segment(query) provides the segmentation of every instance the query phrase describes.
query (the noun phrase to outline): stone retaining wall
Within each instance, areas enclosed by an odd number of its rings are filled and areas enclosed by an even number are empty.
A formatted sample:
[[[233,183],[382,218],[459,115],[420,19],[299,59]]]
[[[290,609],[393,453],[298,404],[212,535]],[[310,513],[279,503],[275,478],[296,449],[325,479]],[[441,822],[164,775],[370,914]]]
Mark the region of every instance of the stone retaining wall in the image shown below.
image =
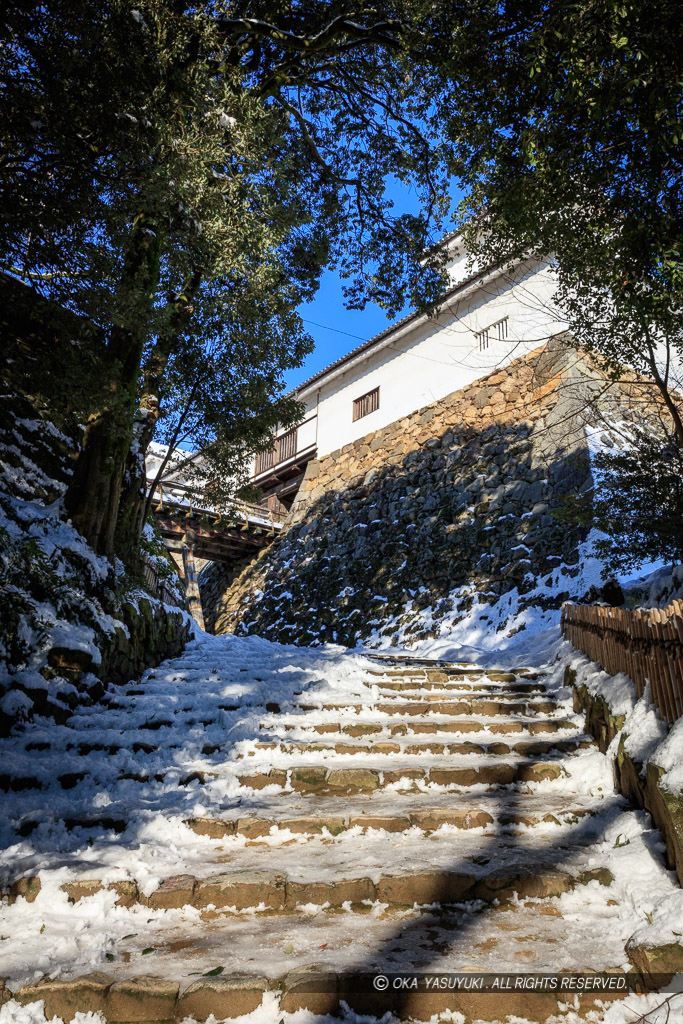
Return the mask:
[[[40,673],[46,681],[43,688],[26,685],[21,687],[32,702],[31,714],[49,717],[60,723],[65,723],[76,706],[99,700],[104,694],[108,684],[121,685],[140,678],[145,670],[181,653],[192,633],[187,614],[161,604],[158,600],[139,594],[135,602],[128,600],[117,608],[117,617],[122,624],[112,632],[98,635],[97,641],[101,656],[99,665],[88,651],[54,645],[47,651],[47,663]],[[0,735],[7,735],[14,722],[12,716],[0,714]]]
[[[60,500],[68,484],[78,441],[63,432],[26,397],[8,390],[0,404],[0,562],[3,578],[3,593],[0,605],[0,735],[7,735],[13,726],[40,714],[64,723],[77,705],[101,699],[107,684],[125,684],[166,658],[179,655],[190,636],[187,614],[166,605],[141,588],[142,579],[118,577],[113,565],[90,550],[71,524],[60,517]],[[152,551],[153,541],[145,537],[145,551]],[[165,549],[159,536],[156,556]]]
[[[666,778],[663,769],[651,761],[645,765],[632,757],[627,749],[628,730],[625,726],[626,716],[614,714],[605,696],[590,694],[586,685],[577,685],[575,670],[567,666],[565,670],[565,685],[572,687],[574,694],[574,708],[577,713],[586,712],[586,730],[595,737],[603,753],[617,736],[618,744],[614,766],[616,788],[639,808],[647,810],[665,839],[667,861],[670,868],[676,871],[679,882],[683,886],[683,793],[671,791],[666,785]]]
[[[373,633],[404,643],[433,635],[439,621],[458,622],[476,602],[492,605],[513,591],[517,611],[532,603],[541,608],[560,608],[561,602],[581,592],[578,546],[584,535],[578,527],[559,521],[556,514],[565,497],[591,485],[584,427],[589,399],[595,401],[607,417],[632,418],[629,389],[617,384],[605,390],[605,382],[558,337],[533,353],[467,387],[309,465],[284,533],[234,581],[221,578],[220,570],[213,570],[203,597],[205,616],[217,632],[259,633],[273,640],[306,644],[329,640],[353,646]]]
[[[104,680],[118,684],[125,683],[132,679],[139,679],[146,669],[156,666],[164,660],[180,655],[192,634],[187,615],[153,600],[142,597],[135,604],[126,603],[121,610],[120,615],[128,631],[128,637],[122,629],[117,629],[111,641],[102,652],[102,666],[94,671]]]

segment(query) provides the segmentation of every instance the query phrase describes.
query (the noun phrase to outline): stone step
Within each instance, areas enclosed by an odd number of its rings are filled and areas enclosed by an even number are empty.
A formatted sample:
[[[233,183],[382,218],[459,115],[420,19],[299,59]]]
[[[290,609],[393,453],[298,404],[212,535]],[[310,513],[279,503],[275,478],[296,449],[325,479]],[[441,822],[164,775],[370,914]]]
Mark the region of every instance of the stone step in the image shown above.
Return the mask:
[[[427,1021],[439,1015],[467,1022],[518,1020],[542,1022],[562,1020],[568,1001],[574,1009],[571,1021],[604,1019],[604,1003],[623,998],[623,993],[574,994],[520,990],[480,992],[465,984],[461,990],[429,988],[422,982],[418,990],[394,987],[391,980],[402,973],[447,971],[465,978],[470,971],[517,974],[522,963],[537,970],[538,957],[531,935],[540,935],[552,958],[566,963],[566,926],[560,917],[541,913],[547,906],[503,904],[500,908],[487,907],[473,934],[471,922],[460,939],[454,934],[452,914],[434,910],[423,924],[408,918],[417,942],[418,961],[406,962],[397,921],[388,914],[370,930],[365,916],[332,912],[323,922],[300,915],[280,919],[270,916],[253,919],[245,942],[243,919],[222,917],[201,923],[191,938],[160,936],[151,956],[155,964],[143,975],[139,963],[141,940],[131,936],[123,944],[122,955],[106,965],[106,971],[55,979],[46,976],[12,992],[0,982],[0,1002],[13,998],[21,1005],[43,1001],[45,1017],[71,1020],[76,1010],[101,1014],[111,1024],[178,1024],[186,1020],[230,1020],[261,1009],[260,1019],[306,1010],[306,1021],[315,1016],[359,1014],[381,1019],[391,1010],[396,1019]],[[567,975],[607,970],[621,983],[623,975],[616,946],[606,951],[587,942],[571,952]],[[498,925],[505,930],[511,947],[519,954],[502,959],[493,935]],[[380,938],[380,952],[371,950],[367,931]],[[374,981],[379,974],[390,979],[386,989]],[[262,961],[257,954],[267,948],[269,956]],[[469,965],[465,972],[460,968],[464,958]],[[450,938],[454,953],[447,953]]]
[[[416,782],[467,787],[479,785],[493,786],[535,782],[558,778],[564,772],[559,762],[535,762],[503,763],[463,767],[396,767],[390,770],[371,768],[332,768],[325,766],[295,766],[291,768],[272,768],[266,771],[241,774],[237,778],[241,786],[253,789],[261,789],[273,785],[305,793],[312,792],[343,795],[370,791],[395,783],[409,786]]]
[[[398,669],[369,671],[366,676],[376,682],[377,678],[402,679],[416,679],[432,682],[464,681],[472,679],[483,680],[492,683],[513,683],[520,679],[538,679],[538,673],[531,670],[518,670],[511,672],[473,668],[463,666],[434,669]]]
[[[335,836],[354,828],[359,828],[365,831],[374,829],[392,833],[403,832],[415,827],[429,835],[444,826],[465,830],[485,828],[494,823],[504,829],[531,828],[542,825],[573,825],[581,819],[598,813],[593,809],[568,807],[544,811],[503,810],[491,812],[481,807],[426,807],[422,809],[408,809],[402,814],[398,812],[373,813],[372,809],[358,813],[334,814],[313,814],[298,816],[248,816],[229,818],[214,818],[202,817],[187,819],[185,823],[195,834],[220,840],[232,836],[243,836],[253,841],[281,831],[300,835],[314,836],[324,834]]]
[[[337,733],[355,737],[383,732],[390,736],[416,734],[453,733],[457,734],[490,733],[500,735],[527,732],[533,735],[566,731],[577,732],[577,723],[569,719],[512,719],[479,721],[468,717],[435,720],[430,716],[416,716],[400,723],[387,720],[364,720],[347,723],[335,717],[329,722],[306,725],[304,718],[289,720],[284,716],[270,722],[264,721],[258,726],[261,730],[281,728],[285,731],[298,730],[303,733],[325,735]]]
[[[435,700],[421,699],[407,702],[398,699],[393,701],[339,704],[299,704],[298,708],[303,712],[324,711],[329,713],[360,712],[371,709],[375,712],[392,716],[411,717],[427,714],[454,716],[475,714],[486,717],[494,717],[505,715],[533,716],[538,714],[551,715],[558,712],[558,704],[554,701],[533,701],[507,702],[495,700]]]
[[[438,754],[437,743],[431,743],[425,737],[438,734],[463,735],[482,734],[481,746],[487,745],[490,753],[503,754],[503,744],[518,753],[531,754],[535,752],[533,747],[524,748],[517,742],[505,741],[509,737],[549,735],[568,731],[574,734],[548,746],[557,749],[574,749],[564,746],[565,742],[578,742],[579,747],[586,741],[584,735],[579,735],[574,721],[557,719],[486,721],[481,722],[465,719],[435,722],[429,719],[422,721],[416,719],[399,723],[377,724],[378,729],[384,728],[390,740],[398,735],[414,737],[415,751],[408,751],[405,745],[387,744],[386,754],[420,754],[416,744],[421,742]],[[85,775],[85,771],[64,772],[56,779],[48,762],[44,776],[3,773],[0,777],[0,790],[5,792],[44,791],[52,788],[57,780],[62,790],[74,790]],[[162,763],[157,770],[119,771],[115,778],[146,784],[153,782],[162,783],[168,779],[169,772]],[[317,724],[312,730],[314,735],[346,735],[356,738],[359,732],[360,736],[373,735],[365,728],[372,723],[359,723],[359,727],[341,725],[337,721],[326,725]],[[174,768],[178,787],[188,786],[195,780],[203,783],[219,774],[211,763],[205,767],[179,772]],[[383,757],[380,742],[369,748],[359,750],[360,744],[349,744],[350,749],[339,754],[373,753]],[[281,742],[270,741],[255,741],[252,748],[286,752],[287,748]],[[217,744],[205,744],[202,751],[206,757],[226,749]],[[332,746],[322,743],[307,743],[308,749],[334,753]],[[304,748],[297,737],[287,741],[292,754]],[[453,743],[443,750],[444,754],[468,753]],[[162,745],[148,744],[142,752],[149,755],[165,748]],[[490,735],[503,737],[500,746],[491,751]],[[135,753],[140,745],[136,743],[130,748]],[[477,753],[477,748],[473,747],[472,752]],[[74,768],[79,766],[75,759]]]
[[[293,824],[279,827],[295,834],[319,836],[325,827],[334,834],[355,826],[365,829],[379,826],[378,821],[394,822],[385,830],[398,831],[417,825],[430,832],[446,820],[428,815],[444,815],[455,828],[472,828],[480,812],[484,812],[503,829],[529,828],[544,824],[574,825],[584,817],[600,813],[600,804],[585,796],[557,791],[525,792],[523,803],[510,804],[507,790],[492,789],[473,798],[467,791],[414,789],[409,792],[378,789],[347,796],[341,808],[337,795],[321,795],[315,791],[304,793],[253,791],[248,797],[244,789],[231,807],[219,810],[220,816],[186,819],[185,823],[195,832],[219,838],[234,834],[253,839],[268,833],[271,827],[285,820]],[[56,810],[49,816],[32,817],[30,812],[9,823],[17,835],[28,837],[41,823],[62,825],[69,831],[76,829],[122,833],[127,827],[128,796],[122,804],[109,804],[104,815],[93,814],[91,807],[70,808],[71,817]]]
[[[154,910],[169,910],[190,907],[203,911],[230,909],[234,912],[259,910],[291,912],[309,904],[340,908],[345,904],[360,908],[378,902],[390,907],[445,905],[476,900],[486,903],[528,898],[539,899],[558,896],[580,885],[596,881],[605,886],[611,885],[613,878],[607,869],[587,869],[575,872],[553,867],[551,862],[562,852],[556,848],[545,858],[546,864],[535,858],[533,864],[525,864],[519,850],[514,850],[518,862],[497,866],[500,845],[488,857],[458,858],[458,870],[426,866],[416,871],[385,871],[375,881],[370,876],[331,878],[303,881],[290,878],[283,870],[226,870],[200,878],[187,874],[166,877],[151,894],[145,896],[133,880],[123,880],[106,883],[96,876],[63,883],[60,887],[72,905],[103,891],[117,893],[116,905],[126,909],[138,905]],[[11,905],[21,896],[32,895],[34,901],[43,886],[39,875],[17,879],[4,895]]]
[[[471,693],[492,696],[525,696],[531,694],[547,694],[544,682],[490,683],[484,679],[481,680],[443,682],[403,680],[399,681],[386,681],[372,682],[382,691],[398,692],[404,694],[408,692],[414,692],[420,694],[428,694],[441,691],[445,694],[456,692]]]
[[[341,795],[367,792],[396,783],[412,788],[415,782],[468,787],[479,785],[506,785],[523,782],[537,782],[558,777],[563,773],[558,762],[522,761],[514,764],[504,763],[456,767],[413,767],[409,764],[386,769],[382,767],[336,767],[299,765],[238,774],[237,781],[240,786],[255,789],[261,789],[274,785],[297,792],[314,792]],[[182,788],[194,782],[204,784],[221,776],[220,771],[195,770],[177,775],[177,785]],[[129,772],[120,773],[117,778],[142,784],[167,782],[169,773],[161,771],[154,774]]]
[[[462,742],[452,743],[426,739],[416,742],[401,743],[367,738],[365,743],[336,742],[332,740],[312,743],[305,739],[283,741],[277,740],[256,742],[252,745],[254,750],[271,750],[286,754],[329,751],[339,755],[415,755],[430,754],[467,755],[479,754],[499,756],[515,753],[527,756],[557,752],[569,752],[594,746],[595,742],[591,737],[577,736],[569,739],[555,740],[522,741],[512,744],[496,741],[485,743]],[[249,752],[241,752],[237,759],[243,759],[250,756]]]

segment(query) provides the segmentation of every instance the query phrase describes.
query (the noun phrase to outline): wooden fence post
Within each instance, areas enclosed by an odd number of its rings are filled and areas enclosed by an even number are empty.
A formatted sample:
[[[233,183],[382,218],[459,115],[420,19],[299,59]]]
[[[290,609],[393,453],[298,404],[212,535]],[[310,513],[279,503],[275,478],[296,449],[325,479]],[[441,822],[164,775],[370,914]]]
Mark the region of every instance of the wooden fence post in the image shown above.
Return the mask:
[[[643,694],[646,682],[650,683],[652,699],[665,719],[671,724],[683,715],[683,601],[676,600],[665,609],[617,609],[591,605],[579,605],[568,602],[562,606],[561,633],[576,647],[612,675],[623,672],[633,680],[639,697]]]

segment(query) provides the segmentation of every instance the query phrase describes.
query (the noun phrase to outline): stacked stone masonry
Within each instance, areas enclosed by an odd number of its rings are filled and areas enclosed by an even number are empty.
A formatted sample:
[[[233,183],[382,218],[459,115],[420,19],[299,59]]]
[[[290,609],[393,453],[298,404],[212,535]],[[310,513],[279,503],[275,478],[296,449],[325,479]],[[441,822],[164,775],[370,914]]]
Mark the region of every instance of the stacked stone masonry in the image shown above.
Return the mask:
[[[216,565],[201,580],[205,620],[211,632],[259,633],[275,640],[304,644],[331,641],[353,646],[372,630],[398,640],[416,640],[431,635],[424,609],[437,621],[446,614],[466,615],[475,598],[491,604],[516,588],[523,609],[525,602],[552,608],[577,595],[580,528],[558,516],[568,497],[589,489],[591,481],[585,430],[586,422],[623,421],[643,414],[643,394],[638,383],[611,385],[560,336],[534,352],[468,387],[309,464],[284,534],[233,582]]]

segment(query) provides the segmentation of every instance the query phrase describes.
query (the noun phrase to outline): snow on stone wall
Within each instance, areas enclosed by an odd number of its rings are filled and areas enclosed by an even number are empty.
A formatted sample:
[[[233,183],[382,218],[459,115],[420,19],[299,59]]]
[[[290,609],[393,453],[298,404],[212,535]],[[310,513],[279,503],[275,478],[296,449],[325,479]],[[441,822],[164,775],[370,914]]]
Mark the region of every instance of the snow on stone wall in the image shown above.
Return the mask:
[[[233,582],[222,580],[218,567],[207,577],[202,598],[209,627],[218,632],[258,633],[270,639],[305,644],[332,640],[346,645],[411,643],[436,636],[476,613],[483,632],[503,639],[527,626],[526,609],[547,610],[554,619],[563,600],[580,596],[587,589],[578,551],[584,536],[579,528],[556,518],[565,497],[591,485],[584,427],[593,414],[586,407],[590,397],[601,393],[599,404],[605,416],[624,420],[635,415],[626,385],[614,385],[605,392],[605,381],[559,339],[465,388],[309,465],[285,533]]]
[[[99,701],[109,683],[120,684],[139,677],[145,669],[181,652],[192,632],[188,614],[163,604],[101,556],[96,555],[66,518],[62,503],[78,443],[37,412],[29,400],[4,389],[0,401],[0,735],[6,735],[15,723],[40,715],[64,724],[77,706]]]

